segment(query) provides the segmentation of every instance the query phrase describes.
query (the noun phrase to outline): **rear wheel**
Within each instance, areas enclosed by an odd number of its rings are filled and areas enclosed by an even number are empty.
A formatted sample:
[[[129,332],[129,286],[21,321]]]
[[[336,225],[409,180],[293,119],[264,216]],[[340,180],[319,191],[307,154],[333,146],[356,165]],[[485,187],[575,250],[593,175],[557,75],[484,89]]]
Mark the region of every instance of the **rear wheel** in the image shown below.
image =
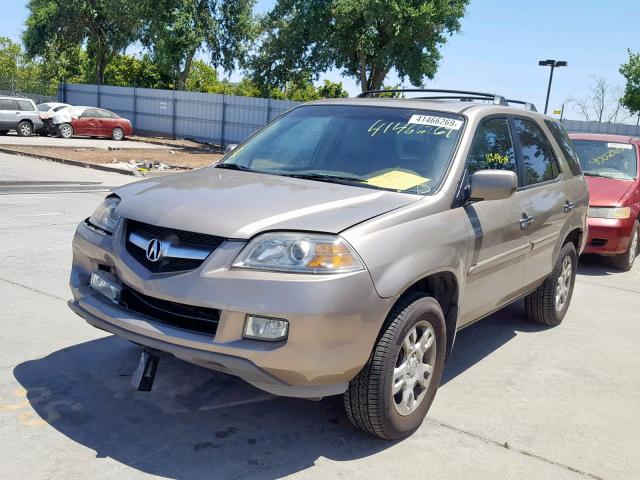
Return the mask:
[[[67,139],[72,137],[74,133],[73,127],[69,124],[65,123],[58,126],[58,137],[65,138]]]
[[[561,323],[569,307],[574,287],[577,263],[577,256],[574,244],[570,242],[562,247],[553,270],[541,286],[535,291],[525,297],[525,308],[529,320],[549,326],[555,326]]]
[[[19,136],[27,137],[32,135],[33,133],[33,126],[30,122],[26,121],[21,121],[18,125],[16,130]]]
[[[112,139],[118,141],[123,140],[124,138],[124,132],[122,128],[118,127],[117,127],[113,129],[112,134]]]
[[[626,252],[613,257],[612,262],[615,268],[624,271],[628,271],[632,269],[635,260],[638,255],[640,248],[640,222],[635,221],[630,238],[629,245]]]
[[[399,302],[389,315],[383,327],[382,332],[367,363],[358,375],[353,379],[344,395],[345,408],[349,418],[356,427],[384,439],[396,439],[409,435],[421,425],[433,400],[441,378],[445,360],[446,336],[444,313],[436,300],[423,294],[414,294]]]

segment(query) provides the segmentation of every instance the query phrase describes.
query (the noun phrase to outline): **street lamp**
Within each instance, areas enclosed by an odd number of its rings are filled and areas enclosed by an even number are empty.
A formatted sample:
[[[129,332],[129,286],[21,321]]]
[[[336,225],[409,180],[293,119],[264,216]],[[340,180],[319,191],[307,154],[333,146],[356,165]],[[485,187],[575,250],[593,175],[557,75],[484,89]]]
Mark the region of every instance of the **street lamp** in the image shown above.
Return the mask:
[[[551,87],[553,76],[554,68],[559,67],[565,67],[568,65],[567,61],[562,61],[550,59],[546,59],[548,60],[543,60],[539,61],[539,66],[547,66],[551,67],[546,99],[544,113],[546,114],[547,112],[550,94]]]

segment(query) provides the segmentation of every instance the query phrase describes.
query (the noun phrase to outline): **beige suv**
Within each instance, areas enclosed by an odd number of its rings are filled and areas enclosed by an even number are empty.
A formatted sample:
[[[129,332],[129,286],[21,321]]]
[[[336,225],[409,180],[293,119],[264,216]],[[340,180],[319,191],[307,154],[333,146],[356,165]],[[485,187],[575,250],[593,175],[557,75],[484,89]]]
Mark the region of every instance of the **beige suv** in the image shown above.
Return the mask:
[[[314,102],[292,109],[226,155],[217,165],[185,173],[141,181],[117,188],[91,216],[79,224],[74,240],[70,307],[90,324],[141,345],[148,351],[164,351],[189,362],[237,376],[273,394],[309,398],[343,394],[347,413],[354,425],[383,438],[399,438],[417,430],[432,402],[457,331],[524,296],[529,319],[551,326],[561,323],[571,300],[578,256],[586,238],[587,187],[568,138],[557,122],[530,109],[514,108],[502,97],[476,92],[423,91],[419,99],[378,98],[378,91],[357,98]]]

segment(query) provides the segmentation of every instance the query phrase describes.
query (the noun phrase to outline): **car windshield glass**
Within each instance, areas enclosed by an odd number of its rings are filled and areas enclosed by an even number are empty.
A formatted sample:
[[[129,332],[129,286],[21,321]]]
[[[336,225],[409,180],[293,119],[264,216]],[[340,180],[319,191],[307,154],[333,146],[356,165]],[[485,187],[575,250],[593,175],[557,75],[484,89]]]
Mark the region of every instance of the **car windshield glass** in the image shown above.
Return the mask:
[[[584,174],[588,176],[595,176],[628,180],[636,178],[637,174],[638,163],[634,144],[590,140],[573,140],[579,159]]]
[[[264,129],[243,145],[233,150],[217,167],[304,178],[321,181],[426,195],[432,194],[442,181],[459,138],[464,121],[462,116],[449,113],[399,108],[340,105],[313,105],[294,109]]]
[[[51,107],[47,104],[41,104],[37,106],[37,109],[41,112],[47,112],[50,108]]]

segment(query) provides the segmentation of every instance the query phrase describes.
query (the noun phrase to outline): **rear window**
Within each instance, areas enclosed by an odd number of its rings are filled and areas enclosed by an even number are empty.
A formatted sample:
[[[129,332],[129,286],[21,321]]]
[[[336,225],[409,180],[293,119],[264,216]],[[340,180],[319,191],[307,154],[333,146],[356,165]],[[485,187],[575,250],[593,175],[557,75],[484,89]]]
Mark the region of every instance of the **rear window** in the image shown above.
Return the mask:
[[[569,166],[571,172],[575,175],[580,175],[582,172],[578,158],[578,156],[566,131],[560,123],[548,120],[545,120],[545,122],[559,146]]]
[[[463,117],[451,113],[400,108],[335,105],[316,105],[296,108],[261,131],[245,144],[234,150],[218,167],[242,169],[263,173],[354,185],[363,187],[391,190],[424,195],[431,195],[443,180],[464,125]]]
[[[14,110],[14,111],[18,110],[18,105],[16,101],[11,99],[0,99],[0,110]]]
[[[24,111],[34,111],[36,110],[33,103],[29,101],[25,100],[19,100],[17,101],[19,108],[19,110]]]
[[[46,112],[50,109],[50,105],[48,104],[41,104],[37,106],[37,109],[41,112]]]
[[[579,161],[585,175],[627,180],[636,178],[638,173],[638,163],[635,144],[590,140],[573,140],[578,155]]]

